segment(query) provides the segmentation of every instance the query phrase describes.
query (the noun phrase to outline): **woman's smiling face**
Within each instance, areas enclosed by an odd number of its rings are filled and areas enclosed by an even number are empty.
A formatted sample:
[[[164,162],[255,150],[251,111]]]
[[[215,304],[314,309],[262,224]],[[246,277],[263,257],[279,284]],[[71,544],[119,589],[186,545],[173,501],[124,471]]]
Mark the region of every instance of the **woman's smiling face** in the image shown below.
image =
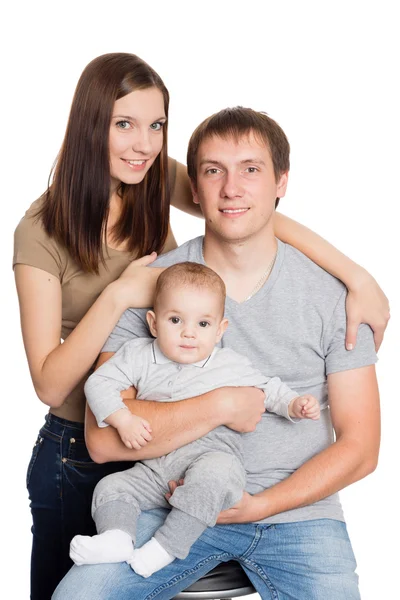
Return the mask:
[[[121,182],[128,184],[136,184],[141,182],[162,149],[163,141],[163,128],[166,121],[163,96],[160,90],[154,86],[146,89],[134,91],[116,101],[114,105],[110,127],[109,145],[110,161],[110,172],[113,183],[117,185]]]

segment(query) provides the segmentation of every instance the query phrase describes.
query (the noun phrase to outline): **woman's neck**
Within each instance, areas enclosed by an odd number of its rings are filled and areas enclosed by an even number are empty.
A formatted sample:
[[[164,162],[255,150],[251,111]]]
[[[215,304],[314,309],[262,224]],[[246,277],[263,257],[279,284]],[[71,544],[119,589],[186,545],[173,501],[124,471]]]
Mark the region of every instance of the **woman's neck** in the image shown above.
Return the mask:
[[[113,233],[113,228],[118,222],[120,218],[122,210],[122,199],[116,188],[111,194],[109,204],[109,213],[107,222],[106,237],[106,245],[114,249],[119,250],[124,250],[125,243],[120,243],[114,238]]]

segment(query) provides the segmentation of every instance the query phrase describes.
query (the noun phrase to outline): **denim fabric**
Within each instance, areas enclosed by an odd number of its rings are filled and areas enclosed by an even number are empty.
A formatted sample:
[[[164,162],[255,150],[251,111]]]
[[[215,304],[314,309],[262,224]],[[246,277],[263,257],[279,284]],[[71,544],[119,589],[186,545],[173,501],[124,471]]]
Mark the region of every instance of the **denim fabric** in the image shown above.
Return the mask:
[[[27,472],[27,480],[33,524],[32,528],[33,538],[31,565],[31,600],[49,600],[58,583],[73,564],[69,557],[69,543],[76,534],[94,535],[96,531],[91,515],[91,501],[94,488],[101,478],[117,470],[128,468],[132,463],[111,463],[99,465],[92,461],[85,446],[83,424],[69,421],[48,414],[35,443]]]
[[[263,600],[360,600],[358,588],[358,578],[355,572],[356,564],[344,522],[326,519],[316,520],[277,524],[248,524],[217,526],[208,529],[193,546],[188,557],[183,560],[177,560],[147,579],[137,576],[127,563],[74,566],[57,588],[52,600],[165,600],[173,598],[178,592],[186,588],[220,563],[233,559],[240,562]],[[146,542],[160,525],[165,511],[157,510],[141,515],[138,525],[138,546]]]

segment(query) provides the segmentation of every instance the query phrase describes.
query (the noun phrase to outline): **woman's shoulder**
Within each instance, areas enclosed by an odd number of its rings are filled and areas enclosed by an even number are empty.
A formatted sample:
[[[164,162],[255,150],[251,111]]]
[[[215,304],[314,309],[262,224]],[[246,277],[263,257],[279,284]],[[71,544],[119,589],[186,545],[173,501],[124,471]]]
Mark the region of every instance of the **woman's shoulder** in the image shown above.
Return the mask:
[[[17,264],[24,264],[42,269],[60,278],[65,261],[65,248],[55,239],[46,232],[40,217],[40,209],[43,203],[43,197],[41,197],[31,204],[18,224],[14,233],[14,246],[13,267]]]

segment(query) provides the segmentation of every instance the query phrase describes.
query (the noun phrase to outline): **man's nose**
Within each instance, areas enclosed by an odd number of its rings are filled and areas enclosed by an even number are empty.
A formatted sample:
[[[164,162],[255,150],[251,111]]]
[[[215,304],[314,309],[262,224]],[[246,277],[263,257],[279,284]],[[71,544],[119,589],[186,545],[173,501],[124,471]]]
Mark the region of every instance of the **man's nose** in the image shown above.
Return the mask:
[[[239,175],[235,173],[227,173],[225,177],[224,182],[222,188],[222,193],[223,197],[228,198],[240,197],[243,195],[243,191],[242,187],[240,183]]]

